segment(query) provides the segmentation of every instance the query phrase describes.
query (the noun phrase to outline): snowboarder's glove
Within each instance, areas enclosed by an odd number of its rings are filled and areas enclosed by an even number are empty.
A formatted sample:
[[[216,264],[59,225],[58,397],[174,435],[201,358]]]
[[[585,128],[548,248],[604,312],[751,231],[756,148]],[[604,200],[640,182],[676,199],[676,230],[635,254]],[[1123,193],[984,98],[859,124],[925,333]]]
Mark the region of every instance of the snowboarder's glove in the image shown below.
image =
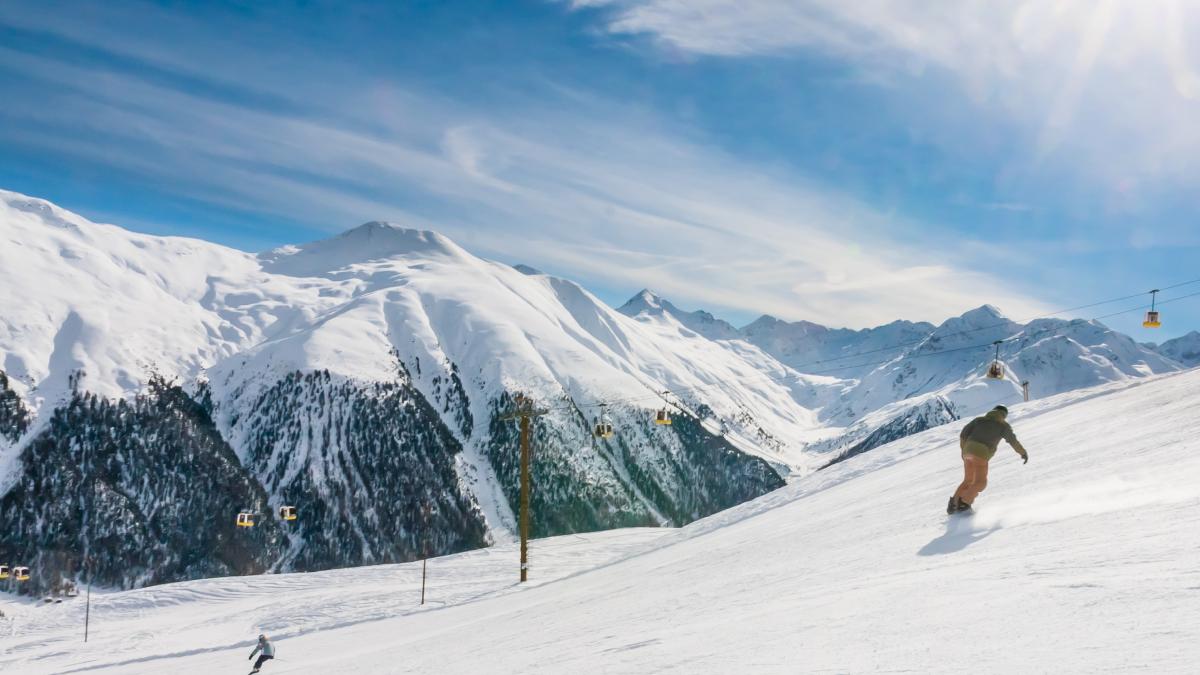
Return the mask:
[[[1021,456],[1023,460],[1023,464],[1027,464],[1029,459],[1027,453],[1022,453]]]

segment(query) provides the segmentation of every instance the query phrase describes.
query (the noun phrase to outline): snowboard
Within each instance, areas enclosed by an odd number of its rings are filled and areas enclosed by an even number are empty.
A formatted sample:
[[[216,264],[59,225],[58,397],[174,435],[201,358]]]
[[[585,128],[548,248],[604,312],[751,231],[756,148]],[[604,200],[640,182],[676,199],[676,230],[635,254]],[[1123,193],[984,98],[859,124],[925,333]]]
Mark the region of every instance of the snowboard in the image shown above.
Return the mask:
[[[955,511],[953,512],[947,511],[947,517],[952,518],[958,516],[968,516],[973,515],[974,511],[970,506],[967,509]]]

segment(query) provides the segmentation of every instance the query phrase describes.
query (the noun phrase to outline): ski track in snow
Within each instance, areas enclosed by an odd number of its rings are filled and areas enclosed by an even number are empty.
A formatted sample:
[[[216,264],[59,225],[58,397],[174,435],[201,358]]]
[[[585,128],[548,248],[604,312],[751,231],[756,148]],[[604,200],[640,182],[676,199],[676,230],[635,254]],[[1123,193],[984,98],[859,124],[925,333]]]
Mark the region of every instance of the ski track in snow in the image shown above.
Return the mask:
[[[532,555],[534,584],[515,588],[515,552],[510,545],[430,561],[432,609],[415,612],[419,563],[307,574],[206,580],[104,595],[95,603],[94,643],[80,644],[81,603],[50,606],[18,605],[10,614],[0,665],[21,672],[235,672],[260,629],[276,637],[279,657],[266,668],[278,673],[741,673],[849,673],[872,672],[961,673],[1193,673],[1200,654],[1200,569],[1196,564],[1200,538],[1200,454],[1194,431],[1200,421],[1200,369],[1134,383],[1123,382],[1012,407],[1012,422],[1032,458],[1026,466],[1003,444],[973,517],[946,517],[942,507],[961,477],[956,423],[894,442],[802,479],[776,492],[676,530],[623,530],[535,542]]]

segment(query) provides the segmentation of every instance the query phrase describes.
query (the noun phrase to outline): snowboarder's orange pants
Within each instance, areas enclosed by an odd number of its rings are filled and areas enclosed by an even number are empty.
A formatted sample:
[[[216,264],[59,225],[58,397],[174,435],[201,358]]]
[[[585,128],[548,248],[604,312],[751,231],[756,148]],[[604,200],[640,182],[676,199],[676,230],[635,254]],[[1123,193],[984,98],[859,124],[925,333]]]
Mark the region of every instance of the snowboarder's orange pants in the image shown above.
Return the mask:
[[[967,504],[972,504],[976,498],[987,486],[988,460],[965,452],[962,456],[964,463],[964,479],[956,491],[954,495]]]

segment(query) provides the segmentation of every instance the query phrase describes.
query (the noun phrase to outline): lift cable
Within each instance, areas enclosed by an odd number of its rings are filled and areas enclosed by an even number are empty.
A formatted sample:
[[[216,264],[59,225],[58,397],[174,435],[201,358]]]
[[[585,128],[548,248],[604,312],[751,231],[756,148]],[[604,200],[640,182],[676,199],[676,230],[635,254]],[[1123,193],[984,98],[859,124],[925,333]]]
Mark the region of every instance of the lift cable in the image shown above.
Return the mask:
[[[974,350],[994,346],[996,341],[917,353],[880,360],[835,367],[823,370],[777,376],[763,375],[766,380],[782,383],[804,375],[819,375],[852,369],[944,354]],[[728,381],[663,390],[658,393],[608,399],[593,402],[577,403],[550,408],[550,410],[565,410],[596,407],[621,403],[630,403],[651,400],[663,400],[666,395],[679,395],[683,393],[729,385]],[[1082,322],[1097,321],[1146,309],[1149,305],[1144,304],[1090,318],[1072,321],[1064,325],[1030,333],[1024,331],[999,341],[1005,343],[1040,338],[1059,332],[1068,327],[1075,326]],[[1058,314],[1079,309],[1098,306],[1145,295],[1143,291],[1137,294],[1097,302],[1056,312]],[[990,326],[936,336],[942,338],[972,333],[988,328],[1006,327],[1007,322]],[[1155,302],[1159,306],[1199,296],[1200,291]],[[1159,290],[1176,288],[1195,283],[1200,283],[1200,278],[1165,287]],[[907,345],[896,345],[891,347],[861,352],[855,355],[874,353]],[[920,344],[927,341],[928,337],[908,344]],[[1046,315],[1030,319],[1047,318],[1053,315]],[[806,364],[797,364],[791,371]]]

